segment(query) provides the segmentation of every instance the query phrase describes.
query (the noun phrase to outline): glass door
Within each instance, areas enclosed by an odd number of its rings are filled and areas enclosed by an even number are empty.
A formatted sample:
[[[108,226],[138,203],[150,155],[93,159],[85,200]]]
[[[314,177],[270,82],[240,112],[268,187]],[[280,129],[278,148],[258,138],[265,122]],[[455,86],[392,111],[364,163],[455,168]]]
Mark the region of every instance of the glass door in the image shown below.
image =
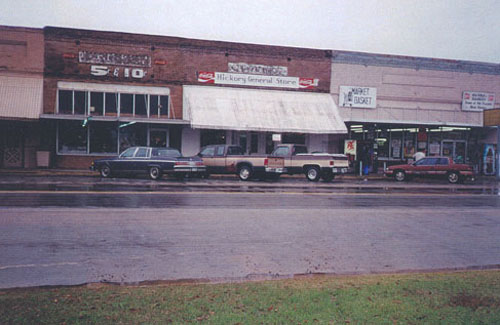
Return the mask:
[[[465,162],[466,154],[466,142],[463,140],[443,140],[441,145],[442,149],[441,155],[444,156],[451,157],[455,162],[459,163],[463,163]]]

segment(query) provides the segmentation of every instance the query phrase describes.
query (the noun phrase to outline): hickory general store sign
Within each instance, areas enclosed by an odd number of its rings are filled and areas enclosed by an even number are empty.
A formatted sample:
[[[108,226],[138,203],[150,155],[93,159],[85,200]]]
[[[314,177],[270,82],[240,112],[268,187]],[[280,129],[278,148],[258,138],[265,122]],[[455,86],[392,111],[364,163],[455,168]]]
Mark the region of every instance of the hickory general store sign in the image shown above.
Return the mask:
[[[275,87],[281,88],[310,89],[314,88],[318,86],[319,79],[295,77],[246,74],[221,72],[214,72],[200,71],[198,75],[198,81],[202,83],[213,84],[239,85],[248,86]]]

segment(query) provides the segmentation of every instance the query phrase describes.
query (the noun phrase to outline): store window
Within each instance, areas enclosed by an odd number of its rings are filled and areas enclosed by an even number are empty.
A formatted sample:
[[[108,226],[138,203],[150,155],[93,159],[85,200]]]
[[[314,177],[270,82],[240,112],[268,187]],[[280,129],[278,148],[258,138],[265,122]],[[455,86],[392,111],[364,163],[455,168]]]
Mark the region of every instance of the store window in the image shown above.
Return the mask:
[[[64,90],[59,90],[58,95],[58,113],[61,114],[73,114],[73,93],[72,91]]]
[[[58,128],[57,147],[59,153],[70,153],[85,154],[87,151],[87,129],[83,128],[80,121],[66,121],[63,123],[59,123]]]
[[[225,144],[226,142],[226,131],[224,130],[208,130],[204,129],[206,130],[201,130],[200,134],[201,140],[200,138],[200,143],[202,147],[209,145],[216,144]]]
[[[286,133],[282,134],[282,143],[287,144],[301,144],[305,145],[305,134],[293,133]]]
[[[139,146],[147,146],[147,129],[144,125],[138,124],[128,125],[128,123],[122,123],[119,128],[120,148],[119,152],[121,152],[130,147]]]
[[[131,94],[120,94],[120,116],[132,116],[133,114],[133,95]]]
[[[74,114],[80,115],[84,115],[86,114],[87,102],[87,93],[82,91],[75,91],[74,94]]]
[[[143,117],[147,117],[147,109],[148,105],[147,100],[148,95],[135,95],[135,115],[138,116]]]
[[[118,99],[118,94],[114,93],[106,93],[105,96],[105,115],[110,116],[116,116],[118,111],[117,107]]]
[[[89,125],[90,137],[90,153],[110,153],[117,154],[118,145],[118,135],[117,126],[115,123],[103,122],[93,122]]]
[[[150,130],[150,146],[155,147],[167,147],[168,145],[168,130],[164,129],[158,129],[154,130]]]
[[[107,93],[95,91],[70,90],[58,89],[57,112],[61,114],[83,115],[104,116],[135,116],[145,118],[149,117],[164,118],[170,118],[169,101],[169,96],[165,95],[158,95],[127,93]]]
[[[90,114],[97,116],[102,116],[104,112],[104,93],[100,92],[91,92],[90,95]]]

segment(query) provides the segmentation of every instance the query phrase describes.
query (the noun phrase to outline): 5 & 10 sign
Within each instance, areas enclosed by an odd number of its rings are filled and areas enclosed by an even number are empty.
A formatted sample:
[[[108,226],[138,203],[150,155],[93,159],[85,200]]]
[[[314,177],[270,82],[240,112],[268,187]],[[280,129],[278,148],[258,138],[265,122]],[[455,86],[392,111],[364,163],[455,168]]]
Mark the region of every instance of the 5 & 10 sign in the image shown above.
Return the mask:
[[[120,77],[128,78],[141,79],[146,76],[146,71],[141,68],[118,68],[120,67],[111,68],[107,66],[95,65],[90,66],[90,74],[96,76],[112,76],[117,78]]]

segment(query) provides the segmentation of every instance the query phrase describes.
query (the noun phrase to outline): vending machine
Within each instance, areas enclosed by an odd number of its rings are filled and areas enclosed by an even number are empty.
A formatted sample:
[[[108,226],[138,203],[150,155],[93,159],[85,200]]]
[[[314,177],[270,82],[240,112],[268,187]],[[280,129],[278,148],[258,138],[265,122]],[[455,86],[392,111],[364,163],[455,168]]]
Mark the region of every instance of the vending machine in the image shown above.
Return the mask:
[[[496,146],[493,144],[485,144],[484,147],[482,160],[483,162],[483,174],[486,175],[495,175],[496,173],[496,166],[495,162],[496,152]]]

